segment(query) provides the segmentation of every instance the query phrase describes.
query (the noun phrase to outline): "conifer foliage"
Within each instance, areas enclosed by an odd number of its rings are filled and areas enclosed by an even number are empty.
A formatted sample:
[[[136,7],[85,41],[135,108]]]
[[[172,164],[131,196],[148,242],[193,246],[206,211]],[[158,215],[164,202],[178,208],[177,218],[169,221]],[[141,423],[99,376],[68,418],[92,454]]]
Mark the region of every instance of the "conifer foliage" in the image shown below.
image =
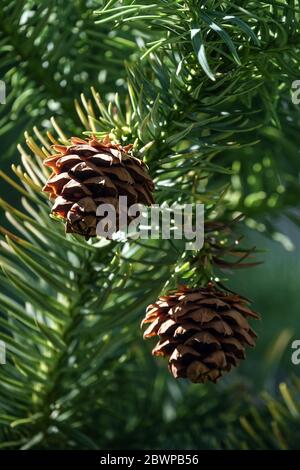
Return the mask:
[[[50,2],[31,0],[2,0],[4,16],[0,18],[0,73],[10,86],[5,106],[0,108],[1,134],[14,175],[2,168],[0,174],[13,197],[1,193],[0,291],[0,339],[6,346],[6,365],[0,365],[0,447],[23,449],[184,448],[287,448],[298,444],[288,434],[289,423],[299,418],[298,381],[293,382],[293,396],[286,385],[281,385],[283,404],[265,396],[261,408],[262,418],[253,412],[247,386],[241,388],[237,383],[251,384],[251,373],[245,377],[232,371],[219,383],[211,385],[244,358],[244,345],[254,346],[256,336],[247,318],[258,317],[242,295],[230,292],[227,281],[234,268],[255,266],[254,248],[234,234],[247,224],[273,234],[275,217],[282,212],[298,223],[297,216],[290,209],[298,205],[300,193],[297,175],[300,169],[296,142],[300,111],[290,103],[291,82],[299,77],[300,9],[298,1],[147,0]],[[188,251],[182,240],[135,240],[125,243],[95,237],[97,204],[124,193],[137,202],[205,204],[205,242],[201,251]],[[153,353],[168,357],[172,378],[161,360],[153,357],[141,337],[139,326],[149,305],[144,323],[150,323],[144,335],[161,337]],[[275,408],[273,438],[259,438],[263,421]],[[257,160],[260,165],[254,185],[252,177]],[[47,194],[55,196],[54,207]],[[26,127],[25,143],[20,135]]]

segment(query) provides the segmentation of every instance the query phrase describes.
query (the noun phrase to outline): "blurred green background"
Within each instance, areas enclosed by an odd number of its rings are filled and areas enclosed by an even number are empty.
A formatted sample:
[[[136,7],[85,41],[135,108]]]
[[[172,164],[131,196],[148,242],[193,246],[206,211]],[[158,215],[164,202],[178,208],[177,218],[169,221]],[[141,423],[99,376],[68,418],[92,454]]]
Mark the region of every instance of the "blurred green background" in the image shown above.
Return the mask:
[[[266,251],[260,255],[265,263],[252,269],[242,270],[230,280],[232,288],[242,293],[253,301],[256,309],[263,316],[257,329],[259,336],[257,347],[249,353],[248,359],[241,368],[245,374],[256,377],[255,386],[259,388],[267,388],[274,392],[279,382],[283,380],[290,373],[299,374],[299,368],[291,363],[291,344],[294,339],[298,339],[300,333],[299,326],[299,308],[298,304],[300,264],[299,250],[300,246],[299,237],[299,229],[286,219],[282,218],[278,222],[277,226],[280,231],[292,243],[288,250],[281,244],[272,240],[263,235],[251,232],[246,234],[256,246]]]

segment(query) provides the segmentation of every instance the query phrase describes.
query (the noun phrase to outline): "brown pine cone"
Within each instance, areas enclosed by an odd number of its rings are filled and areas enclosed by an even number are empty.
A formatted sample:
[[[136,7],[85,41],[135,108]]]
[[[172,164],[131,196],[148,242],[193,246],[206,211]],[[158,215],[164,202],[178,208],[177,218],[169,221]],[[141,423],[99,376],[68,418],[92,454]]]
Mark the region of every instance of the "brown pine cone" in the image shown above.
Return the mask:
[[[96,226],[100,219],[96,214],[97,207],[101,204],[111,204],[118,210],[119,196],[127,196],[128,207],[137,202],[148,206],[154,203],[152,193],[154,189],[154,184],[148,173],[146,165],[141,161],[128,153],[132,146],[123,147],[110,141],[107,135],[101,142],[94,137],[85,141],[78,138],[71,138],[71,146],[56,145],[52,146],[58,153],[46,159],[44,164],[54,170],[42,191],[50,192],[50,197],[55,199],[54,205],[51,212],[56,215],[66,220],[66,232],[77,233],[87,238],[96,236]],[[117,218],[117,231],[118,229],[118,216]]]
[[[191,289],[183,286],[177,291],[161,297],[155,303],[148,306],[146,316],[142,324],[150,323],[144,334],[144,338],[149,338],[158,334],[160,340],[152,351],[153,355],[167,357],[170,371],[175,378],[187,378],[196,383],[215,382],[225,373],[238,364],[241,359],[245,359],[245,345],[254,346],[256,335],[248,323],[248,316],[256,319],[260,317],[248,307],[248,301],[239,295],[219,290],[212,283],[205,288]]]

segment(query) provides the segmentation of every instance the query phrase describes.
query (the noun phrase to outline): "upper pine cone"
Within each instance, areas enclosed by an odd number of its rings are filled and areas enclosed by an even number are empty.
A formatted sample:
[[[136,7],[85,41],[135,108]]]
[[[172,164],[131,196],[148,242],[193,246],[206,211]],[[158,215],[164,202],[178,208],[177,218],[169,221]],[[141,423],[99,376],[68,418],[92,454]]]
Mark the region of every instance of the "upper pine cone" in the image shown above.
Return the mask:
[[[215,382],[226,372],[238,364],[240,359],[245,359],[245,345],[254,346],[256,334],[251,328],[246,317],[260,318],[260,317],[247,306],[248,301],[239,295],[222,291],[211,285],[206,288],[191,289],[183,287],[178,291],[166,296],[160,296],[156,303],[148,306],[146,316],[141,324],[150,323],[144,334],[144,339],[158,335],[160,340],[152,351],[153,355],[167,357],[170,371],[175,378],[187,378],[196,383]]]
[[[58,153],[46,159],[44,164],[52,168],[53,172],[42,190],[50,193],[50,197],[55,198],[55,202],[51,212],[66,219],[66,231],[82,235],[87,238],[96,236],[96,227],[99,219],[96,215],[97,206],[104,203],[111,204],[117,209],[119,196],[127,196],[128,206],[137,203],[148,205],[153,203],[153,196],[154,184],[148,173],[147,168],[143,162],[127,153],[132,146],[123,147],[110,141],[108,136],[101,141],[95,138],[84,140],[77,138],[71,138],[72,145],[68,146],[58,145],[53,146]]]

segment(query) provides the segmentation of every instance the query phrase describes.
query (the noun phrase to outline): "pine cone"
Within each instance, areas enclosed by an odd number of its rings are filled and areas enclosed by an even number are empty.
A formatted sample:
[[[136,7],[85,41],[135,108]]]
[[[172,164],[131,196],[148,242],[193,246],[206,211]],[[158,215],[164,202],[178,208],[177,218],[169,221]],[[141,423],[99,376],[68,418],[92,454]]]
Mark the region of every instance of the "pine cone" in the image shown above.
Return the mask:
[[[101,142],[95,138],[84,140],[72,137],[70,146],[54,145],[53,147],[58,153],[45,160],[44,164],[54,170],[42,191],[50,192],[50,198],[55,198],[55,202],[51,212],[56,215],[66,220],[66,232],[77,233],[87,238],[96,236],[96,226],[100,219],[96,214],[97,207],[101,204],[111,204],[118,210],[119,196],[127,196],[128,207],[136,203],[147,205],[153,204],[153,196],[154,184],[148,173],[147,168],[143,162],[128,153],[132,146],[123,147],[110,141],[107,135]],[[116,225],[118,231],[118,216]]]
[[[254,346],[256,334],[249,325],[247,317],[259,318],[259,316],[248,307],[248,301],[239,295],[219,290],[214,285],[210,284],[207,288],[192,289],[184,287],[166,296],[160,296],[156,303],[148,306],[146,316],[142,324],[150,323],[144,334],[144,338],[149,338],[158,334],[159,341],[153,350],[153,355],[167,357],[170,371],[175,378],[187,378],[196,383],[215,382],[226,372],[230,371],[233,366],[237,366],[240,360],[245,358],[245,345]]]

